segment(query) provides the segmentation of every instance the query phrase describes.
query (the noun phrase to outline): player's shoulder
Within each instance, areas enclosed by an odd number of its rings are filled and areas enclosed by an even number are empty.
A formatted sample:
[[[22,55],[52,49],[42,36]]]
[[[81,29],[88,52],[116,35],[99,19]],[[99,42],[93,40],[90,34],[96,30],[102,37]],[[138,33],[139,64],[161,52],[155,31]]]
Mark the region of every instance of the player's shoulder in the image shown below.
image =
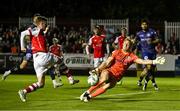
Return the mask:
[[[149,32],[156,32],[155,29],[151,28],[149,28]]]
[[[34,23],[30,25],[31,30],[32,29],[36,27],[37,27]]]
[[[41,30],[36,27],[33,28],[29,27],[28,30],[30,30],[32,32],[40,31]]]
[[[103,38],[106,38],[106,35],[104,34],[99,35]]]
[[[49,48],[53,48],[54,46],[55,45],[50,45]]]
[[[89,40],[91,40],[97,37],[94,35],[89,38]]]
[[[143,30],[141,30],[136,33],[137,36],[143,33]]]
[[[33,23],[31,24],[29,24],[27,28],[28,29],[32,29],[36,27],[38,27]]]
[[[58,44],[57,45],[58,47],[62,47],[62,45]]]
[[[118,39],[123,37],[124,36],[120,35],[116,37]]]

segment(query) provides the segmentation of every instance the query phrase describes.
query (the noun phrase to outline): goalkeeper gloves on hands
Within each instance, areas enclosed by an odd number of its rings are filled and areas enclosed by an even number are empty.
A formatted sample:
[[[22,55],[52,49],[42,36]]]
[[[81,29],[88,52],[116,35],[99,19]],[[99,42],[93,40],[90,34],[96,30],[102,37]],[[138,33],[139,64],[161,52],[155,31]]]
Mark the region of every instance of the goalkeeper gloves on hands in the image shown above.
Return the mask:
[[[97,68],[95,69],[94,69],[90,71],[89,72],[90,75],[99,75],[99,69]]]
[[[161,65],[165,63],[165,58],[160,56],[161,57],[157,57],[154,61],[153,59],[153,64],[161,64]]]

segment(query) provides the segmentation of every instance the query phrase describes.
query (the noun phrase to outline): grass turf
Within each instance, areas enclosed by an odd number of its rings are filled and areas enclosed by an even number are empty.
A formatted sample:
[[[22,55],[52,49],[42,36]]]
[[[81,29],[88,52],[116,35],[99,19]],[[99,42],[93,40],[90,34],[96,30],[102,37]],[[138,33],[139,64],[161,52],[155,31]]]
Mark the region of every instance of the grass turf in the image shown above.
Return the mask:
[[[180,78],[176,77],[177,78],[156,78],[157,83],[160,89],[159,91],[155,91],[150,81],[148,85],[147,91],[143,91],[137,86],[137,82],[138,78],[136,77],[124,77],[122,85],[117,85],[112,89],[109,90],[105,93],[95,98],[89,102],[85,103],[79,100],[79,96],[88,88],[87,81],[87,76],[75,76],[75,78],[80,80],[79,84],[72,85],[68,84],[67,78],[64,76],[62,77],[64,86],[54,89],[51,81],[49,75],[46,75],[46,83],[45,87],[27,95],[27,102],[25,103],[21,102],[17,93],[19,89],[21,89],[27,86],[36,81],[36,75],[25,75],[23,74],[19,75],[15,75],[11,74],[5,81],[0,81],[0,110],[180,110]]]

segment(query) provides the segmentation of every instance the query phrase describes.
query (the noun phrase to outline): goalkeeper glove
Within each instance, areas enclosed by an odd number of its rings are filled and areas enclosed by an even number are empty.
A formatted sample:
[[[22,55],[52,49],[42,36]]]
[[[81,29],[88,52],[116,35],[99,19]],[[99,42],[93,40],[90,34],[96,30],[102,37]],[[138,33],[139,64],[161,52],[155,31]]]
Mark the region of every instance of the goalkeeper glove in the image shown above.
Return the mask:
[[[152,61],[154,65],[155,64],[161,64],[161,65],[165,63],[165,58],[160,56],[161,57],[158,57],[154,60]]]
[[[94,69],[90,71],[89,72],[90,75],[98,75],[99,73],[99,69],[97,68],[95,69]]]

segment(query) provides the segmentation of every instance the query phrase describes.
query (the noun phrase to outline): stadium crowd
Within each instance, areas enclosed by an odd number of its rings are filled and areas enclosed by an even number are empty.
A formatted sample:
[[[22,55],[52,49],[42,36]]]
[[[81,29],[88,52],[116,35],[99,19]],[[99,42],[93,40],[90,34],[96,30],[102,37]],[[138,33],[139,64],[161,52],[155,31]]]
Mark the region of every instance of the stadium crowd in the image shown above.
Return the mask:
[[[76,27],[70,26],[72,27],[61,26],[57,26],[54,28],[50,28],[49,32],[47,34],[48,44],[51,45],[52,43],[52,38],[56,37],[57,38],[59,39],[60,43],[63,47],[65,53],[85,53],[85,46],[88,41],[88,39],[94,34],[90,31],[90,27],[86,26],[80,27],[81,26],[74,28]],[[0,53],[19,53],[20,51],[20,45],[19,41],[20,37],[20,33],[22,29],[18,29],[18,26],[7,26],[3,24],[1,24],[0,27]],[[157,53],[160,54],[179,54],[179,46],[178,41],[180,41],[176,38],[174,32],[168,41],[168,43],[164,43],[163,41],[156,46]],[[111,45],[114,42],[115,38],[119,36],[120,34],[120,32],[115,32],[117,33],[106,33],[106,37],[108,42],[110,43],[110,48],[112,52],[113,48]],[[163,39],[161,35],[159,34],[159,36],[162,40]],[[160,33],[159,32],[157,29],[157,33]]]

